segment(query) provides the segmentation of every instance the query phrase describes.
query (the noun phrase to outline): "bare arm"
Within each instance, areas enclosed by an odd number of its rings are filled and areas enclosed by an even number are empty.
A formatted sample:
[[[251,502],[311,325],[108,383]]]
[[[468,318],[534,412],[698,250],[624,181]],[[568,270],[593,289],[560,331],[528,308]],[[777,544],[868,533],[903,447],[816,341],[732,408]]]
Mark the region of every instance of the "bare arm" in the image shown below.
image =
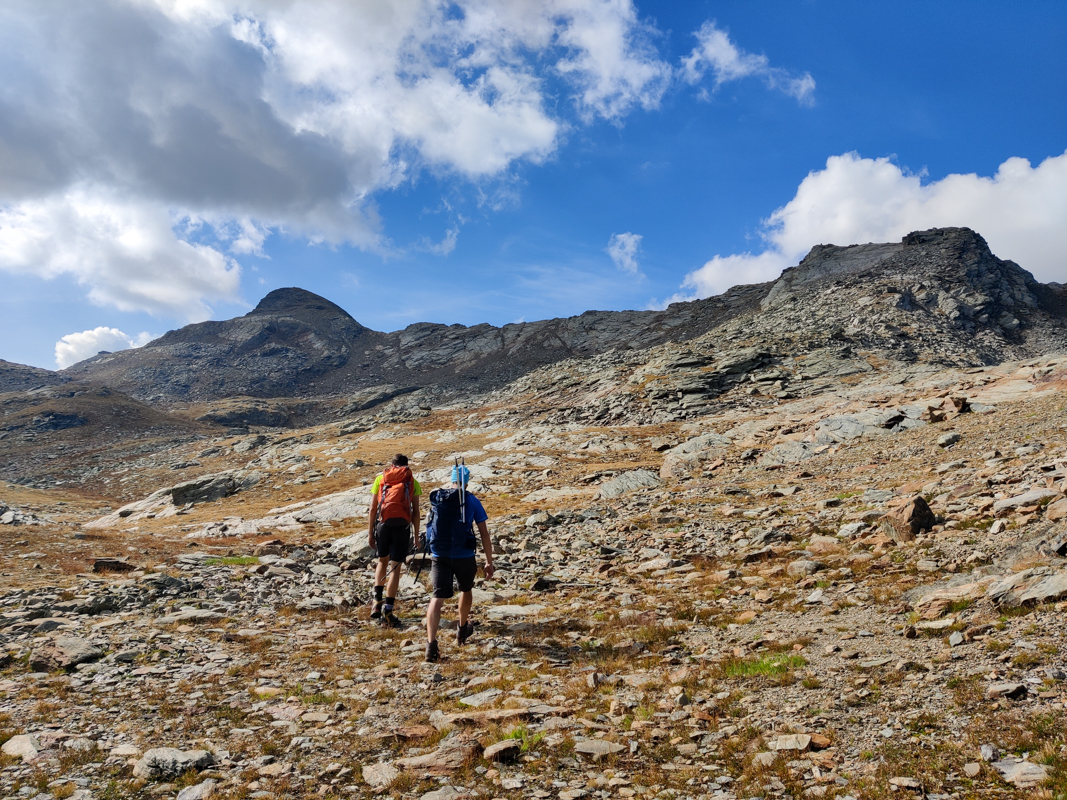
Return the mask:
[[[419,495],[414,495],[411,506],[411,516],[415,540],[417,541],[419,535],[421,519],[420,518],[420,508]]]
[[[373,547],[374,545],[374,532],[378,509],[378,498],[377,494],[373,494],[369,512],[368,529],[369,544]]]
[[[486,562],[485,567],[485,574],[487,579],[491,579],[495,572],[495,567],[493,561],[493,546],[486,522],[478,522],[477,526],[480,533],[483,551],[485,555]]]

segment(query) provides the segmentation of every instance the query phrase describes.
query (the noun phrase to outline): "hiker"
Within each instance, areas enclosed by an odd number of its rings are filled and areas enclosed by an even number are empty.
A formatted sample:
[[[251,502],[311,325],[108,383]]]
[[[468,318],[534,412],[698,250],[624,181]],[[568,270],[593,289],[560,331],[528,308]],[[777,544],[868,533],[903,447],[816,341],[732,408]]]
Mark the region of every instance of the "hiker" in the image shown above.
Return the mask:
[[[474,525],[478,528],[485,557],[485,575],[488,580],[494,576],[493,548],[486,522],[488,517],[480,501],[466,489],[470,474],[466,467],[457,465],[451,472],[451,486],[435,490],[430,494],[431,508],[426,528],[426,539],[432,560],[430,579],[433,593],[427,611],[427,642],[425,656],[426,662],[436,662],[439,658],[437,635],[444,601],[454,596],[453,581],[457,584],[460,591],[456,642],[462,646],[473,633],[474,628],[469,619],[473,598],[472,591],[477,570],[476,554],[477,540],[474,534]]]
[[[420,524],[419,499],[422,489],[408,465],[408,457],[398,453],[393,458],[390,467],[377,476],[372,486],[372,498],[369,517],[369,546],[377,551],[378,561],[375,573],[374,600],[370,619],[381,619],[383,625],[400,628],[400,622],[394,614],[402,567],[409,553],[413,526],[417,541]]]

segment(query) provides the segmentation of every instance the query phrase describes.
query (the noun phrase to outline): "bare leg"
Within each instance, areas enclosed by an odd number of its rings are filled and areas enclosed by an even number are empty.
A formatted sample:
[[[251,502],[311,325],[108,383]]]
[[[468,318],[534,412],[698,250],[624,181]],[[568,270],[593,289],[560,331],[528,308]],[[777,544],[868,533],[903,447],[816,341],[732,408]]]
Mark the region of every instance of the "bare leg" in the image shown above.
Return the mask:
[[[403,562],[389,562],[390,573],[388,577],[388,585],[384,595],[387,597],[396,597],[398,591],[402,568],[403,568]]]
[[[375,572],[375,586],[385,586],[386,575],[388,566],[388,557],[384,558],[379,558],[378,561]]]
[[[427,642],[436,642],[444,600],[439,598],[434,598],[430,600],[427,612]]]
[[[462,626],[467,623],[470,610],[472,606],[473,596],[472,592],[461,592],[459,598],[459,607],[458,611],[459,617],[459,625]]]

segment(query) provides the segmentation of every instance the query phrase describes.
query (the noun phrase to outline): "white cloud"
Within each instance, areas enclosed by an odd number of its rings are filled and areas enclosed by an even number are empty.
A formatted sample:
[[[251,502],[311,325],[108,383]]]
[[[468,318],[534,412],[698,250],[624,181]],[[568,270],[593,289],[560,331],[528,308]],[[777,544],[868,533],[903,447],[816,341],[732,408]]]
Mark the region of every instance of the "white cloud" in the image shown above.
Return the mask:
[[[90,330],[65,335],[55,344],[55,360],[58,368],[63,369],[85,359],[93,356],[102,351],[112,352],[142,346],[154,337],[144,331],[134,338],[115,328],[101,326]]]
[[[730,39],[727,33],[719,28],[714,21],[706,21],[695,35],[699,43],[682,62],[682,77],[691,84],[699,83],[709,69],[712,71],[716,88],[724,83],[750,77],[758,77],[770,88],[780,90],[806,106],[812,103],[816,83],[808,72],[796,75],[784,69],[772,66],[765,55],[748,53],[738,47]]]
[[[642,239],[642,235],[627,232],[620,234],[613,234],[610,239],[606,251],[618,269],[632,275],[640,275],[639,266],[637,262],[637,253]]]
[[[176,221],[164,206],[137,200],[123,200],[98,187],[78,186],[65,193],[0,207],[0,270],[52,278],[67,274],[89,289],[89,298],[101,305],[109,305],[124,311],[143,311],[195,321],[204,319],[211,314],[206,299],[236,300],[241,268],[213,247],[180,239],[175,231]]]
[[[737,284],[774,280],[782,270],[797,263],[815,243],[847,244],[898,241],[909,232],[937,227],[969,227],[981,234],[998,257],[1013,260],[1041,281],[1067,282],[1067,152],[1033,167],[1028,160],[1016,157],[1005,160],[991,178],[970,174],[950,174],[942,179],[924,184],[920,175],[908,172],[886,158],[870,159],[851,153],[830,157],[824,169],[810,173],[801,183],[794,198],[763,221],[764,251],[715,257],[686,277],[682,287],[693,294],[672,300],[711,296]]]
[[[616,122],[635,108],[656,108],[673,74],[654,47],[655,29],[639,19],[632,0],[331,0],[117,0],[111,3],[62,5],[13,0],[0,8],[0,211],[5,225],[0,257],[2,267],[49,276],[68,273],[90,287],[92,298],[124,308],[202,317],[212,297],[233,297],[239,273],[221,252],[262,256],[267,238],[278,230],[316,242],[386,250],[372,198],[430,169],[474,182],[479,193],[487,180],[507,183],[507,171],[518,162],[540,163],[553,155],[565,130],[598,117]],[[89,185],[124,219],[143,205],[145,220],[112,224],[110,211],[88,214],[76,195]],[[109,238],[113,229],[147,231],[140,246]],[[173,235],[160,226],[166,214],[181,223]],[[63,231],[59,219],[77,220],[77,233]],[[145,242],[159,261],[142,258]],[[48,231],[59,233],[61,242],[49,243]]]

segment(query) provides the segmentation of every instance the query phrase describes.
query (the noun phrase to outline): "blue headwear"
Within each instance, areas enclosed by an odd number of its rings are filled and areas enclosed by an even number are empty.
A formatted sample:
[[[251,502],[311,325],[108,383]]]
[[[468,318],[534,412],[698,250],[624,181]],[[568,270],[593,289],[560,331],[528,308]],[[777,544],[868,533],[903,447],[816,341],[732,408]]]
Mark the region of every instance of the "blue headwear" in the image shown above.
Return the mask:
[[[451,474],[451,482],[466,486],[469,481],[470,476],[470,472],[468,468],[464,466],[457,467],[453,467]]]

